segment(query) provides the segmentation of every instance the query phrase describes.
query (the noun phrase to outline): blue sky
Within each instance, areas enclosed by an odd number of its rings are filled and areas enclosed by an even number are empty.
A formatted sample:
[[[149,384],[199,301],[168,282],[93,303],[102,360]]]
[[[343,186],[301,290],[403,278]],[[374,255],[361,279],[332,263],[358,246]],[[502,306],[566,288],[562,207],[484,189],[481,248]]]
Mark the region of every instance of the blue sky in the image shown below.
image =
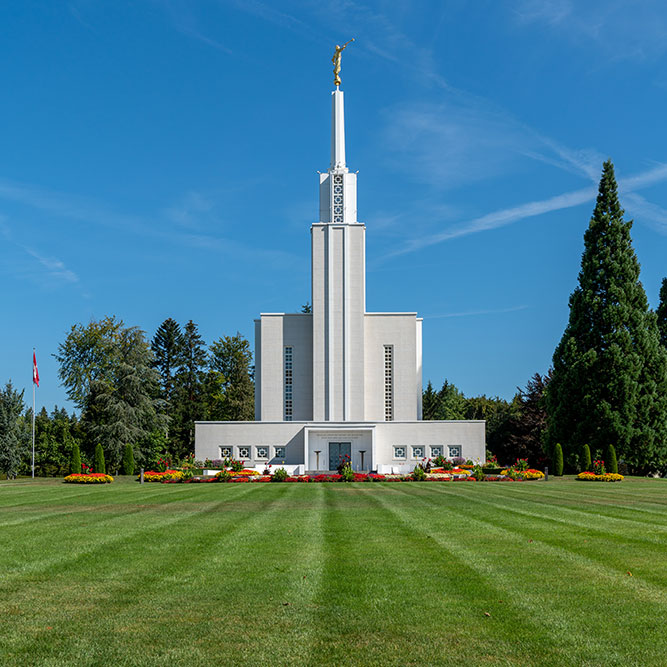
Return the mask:
[[[424,318],[424,378],[439,386],[446,377],[468,394],[510,396],[536,372],[545,372],[564,328],[603,159],[614,160],[627,218],[634,218],[633,237],[650,303],[655,308],[661,279],[667,274],[667,9],[663,2],[534,0],[425,2],[167,1],[25,0],[0,6],[0,128],[0,283],[2,287],[0,382],[11,378],[30,401],[31,347],[36,346],[41,379],[37,406],[68,405],[52,355],[73,324],[114,314],[151,335],[166,317],[197,322],[207,343],[238,330],[252,340],[252,322],[259,312],[295,311],[310,298],[309,229],[318,212],[316,170],[328,168],[332,46],[355,36],[343,57],[348,167],[359,171],[359,219],[367,224],[367,306],[370,311],[417,310]]]

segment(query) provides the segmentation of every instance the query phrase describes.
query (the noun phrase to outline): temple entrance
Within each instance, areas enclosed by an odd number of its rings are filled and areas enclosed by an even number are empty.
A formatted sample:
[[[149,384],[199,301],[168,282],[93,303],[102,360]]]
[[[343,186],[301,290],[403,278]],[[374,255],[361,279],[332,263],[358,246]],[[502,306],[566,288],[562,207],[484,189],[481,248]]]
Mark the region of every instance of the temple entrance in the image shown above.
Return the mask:
[[[329,470],[336,470],[346,457],[351,461],[351,442],[329,442]]]

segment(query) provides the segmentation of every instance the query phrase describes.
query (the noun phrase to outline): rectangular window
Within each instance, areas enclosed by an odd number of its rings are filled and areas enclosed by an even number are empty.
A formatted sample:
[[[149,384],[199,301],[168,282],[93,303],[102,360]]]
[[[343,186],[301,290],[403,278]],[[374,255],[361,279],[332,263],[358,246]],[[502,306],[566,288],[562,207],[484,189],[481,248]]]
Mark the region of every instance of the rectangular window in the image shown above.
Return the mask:
[[[396,459],[405,459],[406,457],[406,448],[403,446],[395,446],[393,447],[394,457]]]
[[[389,345],[384,345],[384,409],[385,421],[393,421],[393,346]]]
[[[293,348],[289,346],[284,347],[284,421],[292,421],[293,417]]]
[[[441,446],[431,446],[430,450],[432,458],[436,458],[443,455],[443,447]]]
[[[259,459],[268,459],[269,455],[269,450],[268,446],[257,446],[256,449],[256,458]]]
[[[461,453],[462,449],[460,445],[458,446],[449,446],[448,448],[449,456],[452,457],[461,457]]]
[[[231,446],[221,446],[220,449],[220,458],[231,458],[233,455],[233,451]]]
[[[285,452],[286,448],[283,446],[277,446],[275,447],[274,448],[274,454],[275,458],[282,459],[286,458],[285,457]]]
[[[422,446],[413,446],[412,449],[412,454],[413,458],[419,459],[423,459],[424,458],[424,454],[425,448]]]
[[[250,457],[250,447],[248,446],[239,446],[238,449],[238,454],[240,459],[249,459]]]

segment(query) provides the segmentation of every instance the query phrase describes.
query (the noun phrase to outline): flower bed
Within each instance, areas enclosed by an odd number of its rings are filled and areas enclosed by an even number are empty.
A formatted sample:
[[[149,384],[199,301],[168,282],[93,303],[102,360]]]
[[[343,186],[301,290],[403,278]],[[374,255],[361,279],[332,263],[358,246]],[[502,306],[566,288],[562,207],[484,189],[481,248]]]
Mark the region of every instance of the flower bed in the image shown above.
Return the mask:
[[[114,481],[112,476],[102,473],[73,473],[64,478],[64,483],[87,484],[101,484],[110,483]]]
[[[527,480],[533,480],[542,479],[545,477],[544,473],[538,470],[534,469],[528,469],[522,472],[522,477]]]
[[[169,469],[162,472],[154,471],[148,471],[144,473],[144,481],[147,482],[182,481],[184,476],[182,471]],[[139,475],[137,479],[141,479]]]
[[[619,482],[623,480],[625,476],[618,474],[614,473],[610,473],[598,474],[591,472],[582,472],[577,475],[577,480],[582,481],[612,482]]]

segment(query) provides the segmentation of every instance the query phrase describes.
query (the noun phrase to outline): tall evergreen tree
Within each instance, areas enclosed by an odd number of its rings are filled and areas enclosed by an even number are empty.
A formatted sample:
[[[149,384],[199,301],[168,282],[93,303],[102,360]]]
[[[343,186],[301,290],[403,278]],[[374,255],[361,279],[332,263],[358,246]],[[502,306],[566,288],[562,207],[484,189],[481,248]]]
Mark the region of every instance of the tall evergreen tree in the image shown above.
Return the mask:
[[[167,414],[171,413],[173,409],[172,402],[176,373],[182,364],[183,356],[184,337],[179,324],[173,318],[168,318],[161,324],[151,342],[151,347],[154,357],[153,366],[159,371],[161,396],[165,402]]]
[[[252,375],[252,354],[249,343],[238,331],[235,336],[224,336],[213,343],[210,348],[210,369],[219,375],[222,391],[222,401],[218,418],[222,420],[237,421],[248,421],[254,419],[254,385]]]
[[[23,391],[19,392],[15,390],[10,380],[2,391],[0,389],[0,471],[4,472],[8,478],[16,477],[21,466],[21,461],[27,449],[27,432],[22,426],[23,398]]]
[[[440,404],[440,400],[438,394],[434,389],[430,380],[428,380],[427,388],[423,391],[422,400],[422,415],[423,420],[435,420],[439,418]]]
[[[106,465],[103,447],[99,442],[95,447],[93,467],[95,473],[106,473]]]
[[[208,359],[204,341],[200,335],[196,324],[191,319],[185,326],[183,334],[183,349],[182,362],[175,379],[175,392],[174,399],[178,405],[174,405],[172,423],[170,431],[170,439],[174,455],[180,457],[189,452],[194,451],[194,421],[207,418],[205,390],[206,370]]]
[[[667,348],[667,278],[663,278],[659,296],[660,300],[656,313],[657,317],[657,321],[661,342],[663,347]]]
[[[438,393],[439,405],[438,415],[435,419],[446,420],[451,420],[466,419],[465,415],[467,408],[467,403],[464,394],[453,384],[446,380]]]
[[[546,393],[549,420],[548,441],[551,446],[561,441],[567,465],[573,468],[581,443],[589,443],[593,449],[602,449],[609,443],[615,443],[620,456],[636,470],[662,465],[667,458],[667,351],[660,345],[655,314],[649,312],[645,292],[639,280],[639,266],[631,242],[630,231],[632,223],[623,220],[612,162],[604,163],[595,210],[584,238],[584,248],[577,287],[571,295],[569,322],[553,357],[553,376]]]

